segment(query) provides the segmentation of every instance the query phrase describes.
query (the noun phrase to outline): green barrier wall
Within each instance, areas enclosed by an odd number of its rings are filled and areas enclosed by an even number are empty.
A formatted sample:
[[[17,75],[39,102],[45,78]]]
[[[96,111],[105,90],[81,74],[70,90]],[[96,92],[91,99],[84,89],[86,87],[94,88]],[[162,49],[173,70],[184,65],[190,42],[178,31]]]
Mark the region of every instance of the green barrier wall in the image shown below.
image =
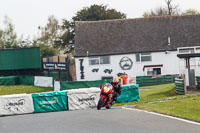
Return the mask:
[[[8,70],[25,69],[30,69],[41,68],[40,48],[39,47],[35,48],[30,48],[12,49],[1,49],[0,52],[0,70]]]
[[[79,81],[71,82],[61,81],[60,84],[60,90],[76,89],[81,88],[86,88],[95,87],[99,87],[104,84],[112,81],[112,79],[108,79],[110,80],[103,80],[89,81]]]
[[[175,81],[175,79],[176,75],[154,75],[150,76],[136,76],[136,83],[140,85],[141,86],[149,86],[156,85],[165,84],[174,83]]]
[[[123,85],[122,88],[121,96],[119,96],[117,102],[115,103],[122,103],[136,101],[140,101],[139,89],[139,85],[137,84],[133,84],[131,85]]]
[[[55,79],[60,79],[58,78],[65,79],[66,79],[66,74],[67,76],[66,72],[60,72],[60,74],[59,76],[59,72],[48,72],[50,73],[46,72],[43,72],[42,75],[48,77],[53,77]]]
[[[34,105],[35,113],[44,112],[51,112],[60,111],[64,111],[68,110],[67,97],[67,92],[51,92],[47,93],[42,93],[32,94]]]
[[[5,77],[0,77],[0,85],[14,85],[18,84],[19,79],[18,78],[17,76],[9,76]]]
[[[200,89],[200,76],[196,76],[197,88]]]
[[[5,77],[0,77],[0,85],[34,85],[34,76],[7,76]]]
[[[17,84],[22,85],[34,85],[34,76],[18,76],[19,80],[19,83]]]

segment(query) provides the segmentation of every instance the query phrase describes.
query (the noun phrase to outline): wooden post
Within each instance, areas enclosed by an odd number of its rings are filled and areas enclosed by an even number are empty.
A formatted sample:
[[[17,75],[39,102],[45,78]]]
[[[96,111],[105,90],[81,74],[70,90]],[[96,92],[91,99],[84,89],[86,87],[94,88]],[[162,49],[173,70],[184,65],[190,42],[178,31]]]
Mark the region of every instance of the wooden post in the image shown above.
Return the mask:
[[[58,63],[60,63],[60,57],[58,55]],[[60,70],[59,72],[59,80],[60,78]]]
[[[186,64],[187,62],[188,74],[189,85],[190,87],[190,58],[186,58],[187,61]]]

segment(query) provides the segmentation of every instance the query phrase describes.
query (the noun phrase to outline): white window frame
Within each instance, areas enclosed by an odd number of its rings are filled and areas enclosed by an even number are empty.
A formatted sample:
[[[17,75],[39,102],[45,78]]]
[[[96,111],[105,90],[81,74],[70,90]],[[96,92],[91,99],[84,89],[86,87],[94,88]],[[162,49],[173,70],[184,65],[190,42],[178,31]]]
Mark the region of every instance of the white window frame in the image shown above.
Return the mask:
[[[200,46],[194,46],[192,47],[181,47],[177,48],[179,54],[183,54],[194,53],[198,53],[199,52]],[[180,52],[183,50],[185,50],[185,52]],[[186,51],[187,50],[189,51]]]
[[[97,57],[89,57],[89,64],[90,66],[95,65],[105,65],[110,64],[110,60],[110,56],[99,56]],[[104,63],[103,61],[103,57],[108,57],[108,59],[109,61],[108,60],[109,63]],[[96,60],[97,63],[95,64],[91,64],[92,59],[93,60]]]
[[[136,62],[148,62],[152,61],[152,57],[151,53],[136,53]],[[150,57],[150,60],[146,61],[142,61],[142,57]],[[139,61],[137,58],[139,55]]]
[[[99,61],[99,57],[90,57],[89,60],[89,65],[99,65],[100,59]],[[92,64],[93,59],[94,60],[96,60],[96,63],[94,64]]]

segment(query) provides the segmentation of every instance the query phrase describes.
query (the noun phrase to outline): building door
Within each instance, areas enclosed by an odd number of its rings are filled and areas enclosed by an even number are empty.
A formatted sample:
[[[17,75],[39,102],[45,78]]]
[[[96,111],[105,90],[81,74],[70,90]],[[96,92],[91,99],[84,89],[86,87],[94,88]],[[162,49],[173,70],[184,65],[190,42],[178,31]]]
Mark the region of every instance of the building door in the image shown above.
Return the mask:
[[[193,69],[190,70],[189,81],[189,85],[195,85],[195,70]]]
[[[154,75],[161,75],[161,68],[153,68],[153,71]]]

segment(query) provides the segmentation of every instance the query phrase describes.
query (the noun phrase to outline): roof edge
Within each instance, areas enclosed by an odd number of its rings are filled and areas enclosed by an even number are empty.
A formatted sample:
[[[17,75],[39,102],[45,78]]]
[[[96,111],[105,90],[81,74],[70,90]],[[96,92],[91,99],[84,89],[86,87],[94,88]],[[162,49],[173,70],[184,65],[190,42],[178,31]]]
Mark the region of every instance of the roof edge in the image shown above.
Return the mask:
[[[142,53],[155,52],[160,52],[173,51],[177,51],[177,49],[173,50],[167,50],[153,51],[148,51],[138,52],[134,52],[122,53],[108,54],[98,55],[100,54],[95,54],[87,56],[76,56],[76,55],[73,57],[78,57],[76,58],[83,57],[90,57],[99,56],[103,56],[116,55],[120,55],[131,54]]]

